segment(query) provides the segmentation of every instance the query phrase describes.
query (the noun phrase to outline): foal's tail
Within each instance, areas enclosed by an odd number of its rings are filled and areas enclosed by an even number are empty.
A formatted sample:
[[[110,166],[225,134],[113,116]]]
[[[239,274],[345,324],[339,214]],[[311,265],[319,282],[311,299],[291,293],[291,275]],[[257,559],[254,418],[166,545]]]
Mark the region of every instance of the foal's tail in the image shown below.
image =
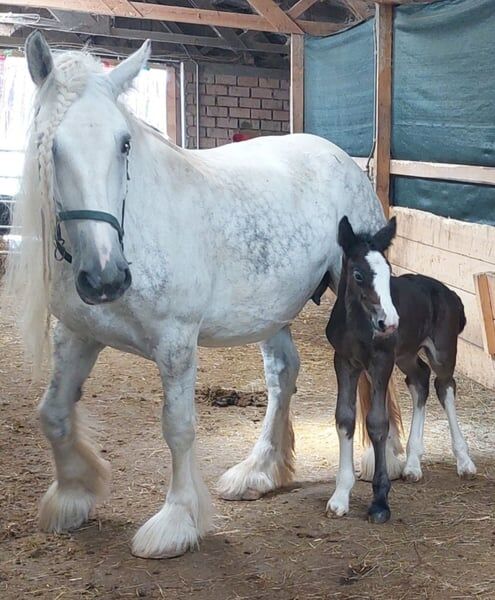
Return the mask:
[[[402,473],[402,464],[398,457],[403,451],[401,437],[403,433],[403,424],[397,394],[391,377],[387,392],[387,410],[389,418],[389,432],[387,442],[387,468],[390,479],[397,479],[401,477]],[[360,478],[367,481],[372,481],[374,473],[374,453],[372,445],[366,429],[366,418],[371,406],[371,390],[370,385],[366,377],[362,375],[359,380],[358,393],[358,416],[357,421],[361,440],[364,450],[361,461],[361,467]]]

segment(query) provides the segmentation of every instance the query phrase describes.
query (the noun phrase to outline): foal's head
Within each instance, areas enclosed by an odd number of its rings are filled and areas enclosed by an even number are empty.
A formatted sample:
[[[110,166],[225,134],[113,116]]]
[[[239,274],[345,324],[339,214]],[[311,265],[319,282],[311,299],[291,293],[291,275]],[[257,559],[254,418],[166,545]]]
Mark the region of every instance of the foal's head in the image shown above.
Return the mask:
[[[338,241],[343,250],[345,259],[343,269],[342,277],[346,277],[346,290],[350,298],[358,302],[369,316],[373,329],[377,335],[389,335],[397,329],[399,322],[399,317],[391,298],[390,283],[390,266],[384,255],[396,232],[396,220],[394,216],[386,226],[373,235],[367,234],[355,234],[347,217],[343,217],[339,224]]]

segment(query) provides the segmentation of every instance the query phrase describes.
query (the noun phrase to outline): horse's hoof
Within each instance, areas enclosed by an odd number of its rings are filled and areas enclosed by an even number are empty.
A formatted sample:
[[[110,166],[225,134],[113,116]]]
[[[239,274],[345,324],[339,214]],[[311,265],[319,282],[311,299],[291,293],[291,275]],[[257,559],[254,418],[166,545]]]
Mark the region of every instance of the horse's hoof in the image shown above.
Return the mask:
[[[468,480],[474,478],[477,472],[476,467],[469,457],[463,461],[457,463],[457,471],[460,478]]]
[[[406,466],[402,474],[402,479],[407,482],[411,483],[415,483],[420,481],[423,476],[421,468],[409,468]]]
[[[382,524],[386,522],[390,519],[391,514],[390,509],[382,507],[370,507],[368,514],[368,519],[370,523],[377,524]]]
[[[253,488],[248,488],[242,492],[238,494],[232,493],[225,493],[221,494],[221,499],[228,501],[254,501],[260,499],[263,495],[263,493]]]

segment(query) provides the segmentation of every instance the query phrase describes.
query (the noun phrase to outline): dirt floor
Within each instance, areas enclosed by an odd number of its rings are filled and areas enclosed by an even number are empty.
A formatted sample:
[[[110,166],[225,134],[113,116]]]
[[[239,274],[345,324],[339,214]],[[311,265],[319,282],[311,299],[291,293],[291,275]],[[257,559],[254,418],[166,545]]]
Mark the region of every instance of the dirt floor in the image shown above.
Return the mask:
[[[29,386],[21,368],[19,346],[13,329],[0,323],[0,598],[7,600],[99,598],[190,598],[207,600],[365,598],[397,600],[403,598],[495,598],[495,394],[459,376],[459,417],[479,472],[473,481],[460,481],[456,475],[446,420],[435,398],[430,399],[427,418],[424,480],[417,484],[394,482],[391,494],[392,520],[386,525],[369,525],[365,517],[372,486],[357,482],[347,518],[326,518],[325,505],[334,487],[338,455],[333,419],[336,390],[330,351],[323,334],[329,307],[328,301],[321,308],[308,307],[294,325],[295,339],[301,352],[302,368],[293,408],[296,434],[297,471],[294,485],[253,503],[223,502],[214,493],[215,482],[224,470],[246,456],[259,431],[264,411],[263,393],[251,395],[241,408],[216,397],[216,386],[250,393],[264,390],[261,358],[257,347],[199,351],[201,360],[198,385],[199,449],[202,471],[212,492],[216,511],[215,529],[203,542],[199,551],[168,561],[141,560],[130,555],[129,542],[137,527],[161,507],[170,473],[170,457],[160,434],[160,384],[154,364],[112,351],[105,351],[85,389],[84,403],[95,422],[100,424],[99,438],[104,454],[113,463],[112,497],[97,510],[96,518],[76,533],[49,536],[36,531],[37,503],[53,477],[49,449],[39,430],[35,408],[43,387]],[[404,420],[409,425],[410,401],[400,383]]]

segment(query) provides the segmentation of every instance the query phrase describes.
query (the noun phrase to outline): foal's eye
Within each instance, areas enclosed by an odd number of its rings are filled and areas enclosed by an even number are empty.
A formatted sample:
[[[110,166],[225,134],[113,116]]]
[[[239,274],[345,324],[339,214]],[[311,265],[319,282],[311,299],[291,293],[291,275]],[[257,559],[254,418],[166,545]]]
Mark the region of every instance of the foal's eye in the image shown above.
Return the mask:
[[[354,271],[353,274],[353,276],[356,282],[359,284],[363,283],[364,279],[362,274],[358,271]]]
[[[130,150],[131,144],[130,146],[130,141],[129,139],[125,139],[122,144],[121,151],[123,154],[128,154]]]

